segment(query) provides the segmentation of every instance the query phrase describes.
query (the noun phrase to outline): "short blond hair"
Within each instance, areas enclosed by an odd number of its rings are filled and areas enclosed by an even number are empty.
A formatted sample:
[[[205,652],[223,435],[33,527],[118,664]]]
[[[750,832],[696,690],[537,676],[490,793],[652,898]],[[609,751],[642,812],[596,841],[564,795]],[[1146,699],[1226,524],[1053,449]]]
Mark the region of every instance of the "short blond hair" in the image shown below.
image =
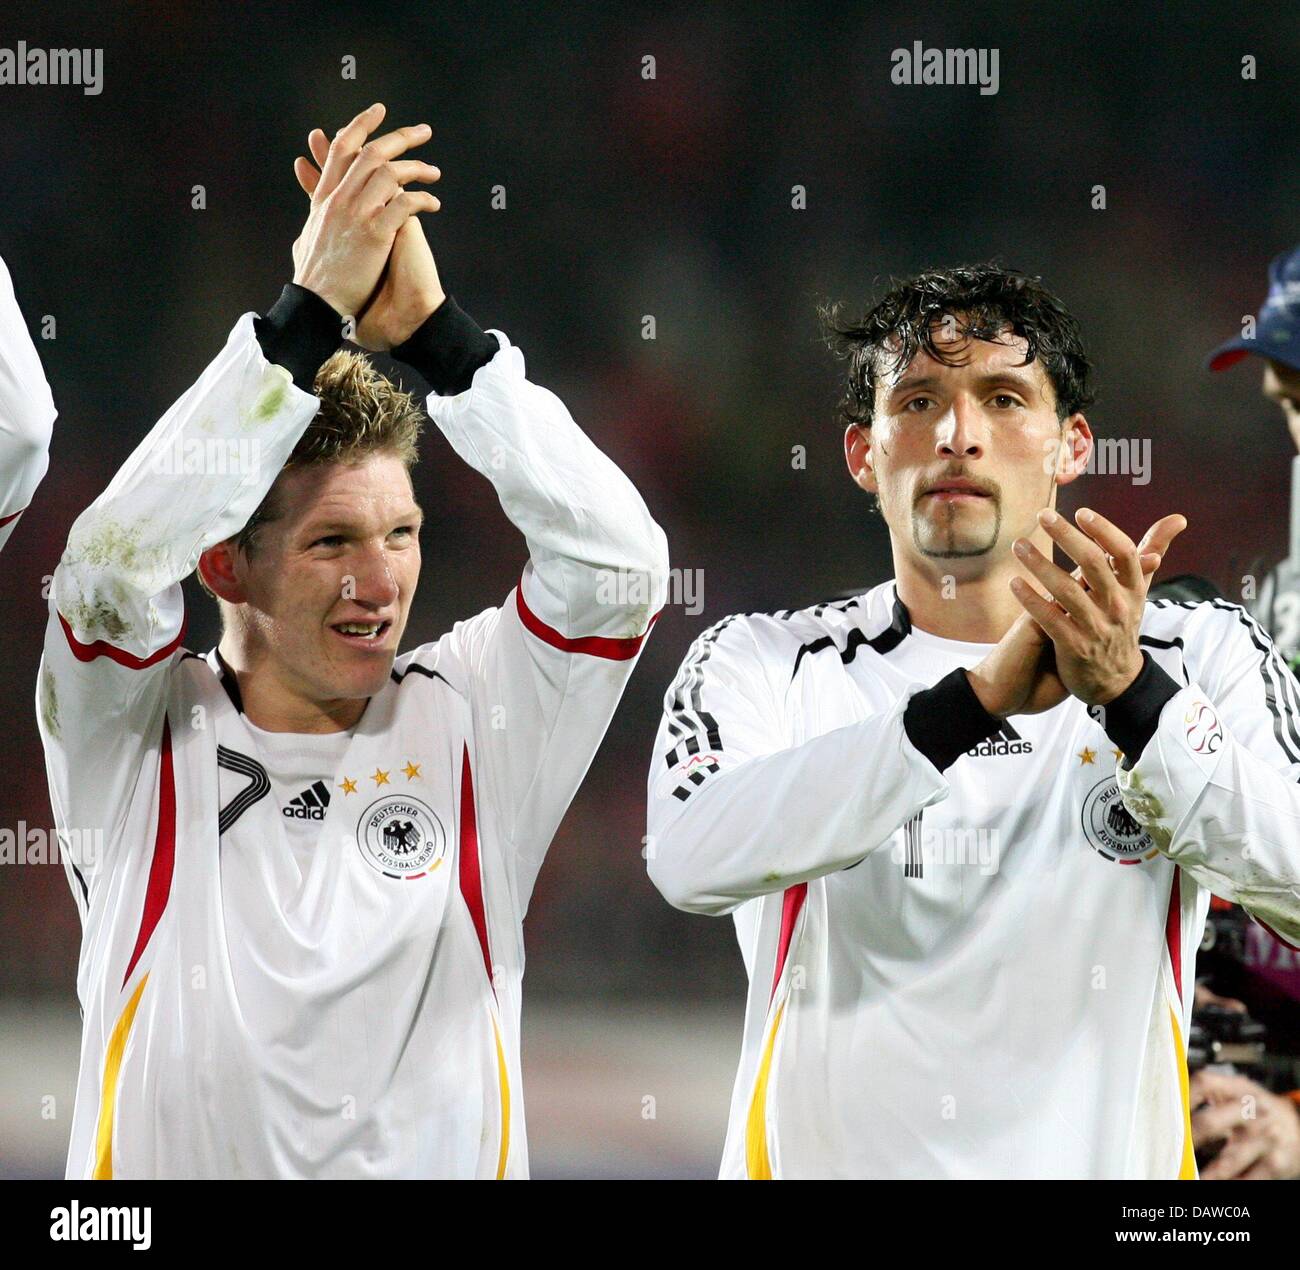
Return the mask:
[[[278,516],[277,485],[282,474],[298,468],[360,462],[374,454],[387,453],[400,459],[408,471],[418,460],[418,443],[427,417],[415,397],[381,374],[366,356],[351,350],[341,348],[320,367],[314,382],[314,393],[320,400],[320,407],[261,503],[235,538],[237,548],[252,557],[264,525]],[[204,590],[215,598],[199,572],[198,579]]]

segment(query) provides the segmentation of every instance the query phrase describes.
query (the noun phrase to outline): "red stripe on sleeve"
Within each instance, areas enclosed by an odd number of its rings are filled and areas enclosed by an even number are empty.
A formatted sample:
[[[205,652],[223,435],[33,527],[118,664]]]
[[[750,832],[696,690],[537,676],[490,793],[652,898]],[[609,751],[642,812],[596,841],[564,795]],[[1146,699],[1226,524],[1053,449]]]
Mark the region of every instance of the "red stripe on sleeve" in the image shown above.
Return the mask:
[[[789,951],[794,927],[806,899],[807,883],[801,883],[784,891],[781,926],[770,999],[774,997]]]
[[[524,598],[522,582],[516,589],[517,609],[521,620],[526,629],[546,643],[564,652],[584,654],[612,660],[627,660],[635,657],[660,614],[656,613],[650,620],[645,632],[636,637],[614,638],[595,636],[573,638],[566,636],[543,621],[529,609]]]
[[[1181,927],[1181,899],[1180,870],[1175,866],[1166,923],[1166,939],[1180,1004],[1182,1000]]]
[[[168,658],[182,644],[188,624],[188,612],[184,613],[180,633],[163,648],[145,658],[138,657],[102,640],[97,640],[92,643],[83,643],[76,638],[68,622],[60,612],[58,616],[71,651],[79,661],[90,662],[103,655],[130,669],[144,669]]]
[[[0,517],[0,529],[21,515],[27,509],[25,508]]]
[[[164,716],[161,753],[158,826],[147,886],[142,920],[136,943],[123,982],[125,986],[166,907],[169,897],[174,864],[176,811],[174,772],[169,720]]]
[[[459,844],[459,884],[479,940],[489,981],[495,995],[495,987],[483,899],[477,830],[473,779],[466,745],[463,749],[461,784]]]

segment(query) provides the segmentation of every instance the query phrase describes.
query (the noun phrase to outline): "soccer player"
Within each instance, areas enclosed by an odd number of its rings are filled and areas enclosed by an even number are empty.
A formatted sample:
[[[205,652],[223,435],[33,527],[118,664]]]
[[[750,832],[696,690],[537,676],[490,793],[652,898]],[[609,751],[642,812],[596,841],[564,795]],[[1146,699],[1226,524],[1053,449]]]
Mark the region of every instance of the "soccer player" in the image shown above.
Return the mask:
[[[600,742],[666,589],[666,541],[633,486],[578,428],[558,398],[526,380],[523,355],[500,331],[484,332],[444,292],[416,214],[439,204],[406,184],[437,179],[437,169],[402,155],[429,136],[424,124],[368,140],[385,113],[372,106],[332,139],[295,252],[295,279],[266,317],[242,316],[221,352],[74,524],[55,579],[37,703],[59,830],[103,826],[103,852],[69,875],[85,927],[78,979],[85,1029],[67,1173],[75,1177],[521,1177],[528,1173],[519,1062],[522,918],[546,849]],[[459,458],[493,482],[506,515],[526,539],[530,560],[506,602],[397,657],[420,570],[419,512],[409,475],[421,418],[416,406],[359,355],[338,351],[346,314],[358,314],[357,339],[416,368],[434,388],[427,410]],[[222,609],[221,644],[206,655],[185,651],[181,580],[196,568]]]
[[[4,546],[48,468],[48,452],[56,410],[38,356],[17,303],[8,269],[0,258],[0,549]]]
[[[1210,354],[1207,365],[1211,371],[1224,371],[1253,353],[1265,361],[1261,392],[1282,409],[1294,444],[1300,451],[1300,246],[1275,258],[1270,265],[1268,294],[1256,318],[1253,333],[1232,338]],[[1282,655],[1294,669],[1300,669],[1300,453],[1293,459],[1289,557],[1266,575],[1252,608],[1255,616],[1270,633]]]
[[[844,602],[722,619],[695,642],[667,694],[649,781],[648,871],[668,901],[690,912],[733,915],[751,987],[722,1169],[724,1177],[1173,1177],[1194,1175],[1184,1050],[1196,953],[1211,887],[1293,937],[1300,933],[1300,713],[1295,685],[1261,628],[1236,604],[1146,602],[1147,580],[1185,520],[1163,517],[1139,545],[1087,508],[1072,523],[1054,511],[1057,489],[1077,477],[1090,451],[1088,365],[1073,318],[1039,280],[989,265],[931,271],[894,286],[860,323],[827,318],[850,359],[844,452],[854,482],[876,496],[891,537],[895,578]],[[1053,543],[1079,566],[1073,576],[1051,562]]]
[[[1201,1175],[1206,1178],[1263,1180],[1300,1177],[1300,1089],[1281,1096],[1242,1076],[1206,1069],[1194,1073],[1191,1083],[1192,1125],[1198,1148],[1222,1147]],[[1208,370],[1223,371],[1254,353],[1265,361],[1261,389],[1265,397],[1281,408],[1293,442],[1300,451],[1300,250],[1297,246],[1270,263],[1268,292],[1250,334],[1233,337],[1208,356]],[[1282,1053],[1295,1044],[1295,998],[1300,995],[1300,966],[1295,947],[1275,938],[1266,929],[1249,930],[1241,982],[1233,986],[1252,997],[1252,1005],[1269,1023],[1270,1051],[1279,1041]],[[1290,555],[1266,575],[1250,607],[1294,672],[1300,671],[1300,457],[1293,458],[1289,543]],[[1240,1001],[1221,1003],[1244,1009]]]

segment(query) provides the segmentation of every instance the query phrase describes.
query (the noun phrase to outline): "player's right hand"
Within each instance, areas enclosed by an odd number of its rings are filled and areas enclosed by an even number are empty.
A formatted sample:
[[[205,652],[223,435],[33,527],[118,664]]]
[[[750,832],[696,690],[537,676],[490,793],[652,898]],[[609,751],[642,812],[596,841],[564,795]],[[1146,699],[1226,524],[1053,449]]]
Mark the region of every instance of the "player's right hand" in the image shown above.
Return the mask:
[[[302,232],[294,245],[295,283],[315,292],[342,315],[359,315],[376,290],[398,232],[411,214],[437,210],[438,201],[429,193],[404,189],[408,182],[436,180],[436,168],[416,161],[393,162],[408,149],[427,140],[431,130],[424,124],[401,128],[374,140],[366,140],[383,119],[386,108],[379,102],[357,116],[334,137]]]
[[[1003,718],[1015,714],[1034,714],[1053,709],[1071,694],[1056,671],[1053,643],[1029,613],[1023,613],[981,663],[967,671],[973,689],[988,713]],[[1184,517],[1166,516],[1150,527],[1137,547],[1144,581],[1148,588],[1173,540],[1185,525]],[[1072,574],[1088,588],[1080,568]]]

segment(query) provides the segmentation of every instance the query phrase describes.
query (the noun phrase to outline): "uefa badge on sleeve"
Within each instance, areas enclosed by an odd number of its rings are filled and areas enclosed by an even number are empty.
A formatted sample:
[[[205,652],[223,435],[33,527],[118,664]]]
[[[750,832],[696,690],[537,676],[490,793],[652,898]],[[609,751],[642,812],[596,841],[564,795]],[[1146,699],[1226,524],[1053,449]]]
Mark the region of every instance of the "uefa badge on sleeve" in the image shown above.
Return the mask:
[[[430,874],[442,864],[447,850],[447,835],[437,815],[420,800],[409,795],[393,794],[377,800],[362,813],[357,826],[357,840],[363,856],[371,866],[386,876],[403,880],[413,880]]]
[[[1213,708],[1204,701],[1196,700],[1184,715],[1185,734],[1188,746],[1195,754],[1210,755],[1217,753],[1223,744],[1223,729]]]

